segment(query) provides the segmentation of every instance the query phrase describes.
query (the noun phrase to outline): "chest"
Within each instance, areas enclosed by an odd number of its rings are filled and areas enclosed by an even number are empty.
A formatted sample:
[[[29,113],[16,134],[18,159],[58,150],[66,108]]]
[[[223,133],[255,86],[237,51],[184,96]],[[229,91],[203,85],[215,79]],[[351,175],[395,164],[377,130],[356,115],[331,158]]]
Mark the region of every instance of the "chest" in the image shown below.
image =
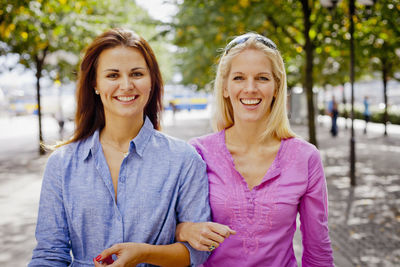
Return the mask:
[[[103,150],[106,161],[108,166],[112,181],[115,193],[115,199],[117,199],[117,196],[118,182],[121,166],[124,159],[125,158],[123,153],[104,147]]]
[[[250,191],[256,186],[261,183],[266,174],[274,161],[278,151],[279,147],[278,148],[270,151],[258,151],[240,152],[233,149],[231,150],[231,154],[233,159],[235,168],[241,175],[246,182]]]
[[[120,173],[118,181],[110,181],[111,170],[108,174],[108,168],[104,165],[102,157],[89,159],[82,165],[78,167],[71,163],[66,171],[63,193],[64,208],[67,216],[70,229],[78,239],[78,248],[82,242],[81,238],[96,236],[94,246],[101,246],[98,252],[114,243],[128,242],[155,243],[159,242],[167,244],[173,242],[175,232],[168,230],[176,227],[176,207],[178,199],[178,178],[173,170],[167,171],[168,168],[162,168],[163,172],[154,172],[156,164],[145,164],[131,154],[130,159],[126,158],[120,166]],[[159,166],[166,167],[165,161],[157,161]],[[113,184],[118,186],[117,192],[113,190]],[[118,201],[112,196],[116,193]],[[155,179],[162,176],[164,179]]]
[[[237,171],[227,172],[229,162],[224,167],[210,168],[208,173],[209,177],[210,204],[212,211],[213,220],[217,222],[229,225],[236,229],[242,229],[241,234],[250,233],[267,233],[271,228],[278,227],[287,227],[288,230],[295,220],[299,205],[303,196],[307,189],[307,184],[306,173],[302,172],[296,168],[281,169],[281,168],[272,167],[260,185],[250,190],[250,184],[244,182],[242,177]]]

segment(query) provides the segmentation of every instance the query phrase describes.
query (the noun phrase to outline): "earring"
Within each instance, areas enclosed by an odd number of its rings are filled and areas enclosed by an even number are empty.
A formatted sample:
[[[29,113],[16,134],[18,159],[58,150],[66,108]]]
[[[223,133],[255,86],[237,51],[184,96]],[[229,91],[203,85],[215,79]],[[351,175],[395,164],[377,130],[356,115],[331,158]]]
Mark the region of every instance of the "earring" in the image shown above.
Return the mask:
[[[100,93],[96,88],[95,93],[95,94],[99,95]]]

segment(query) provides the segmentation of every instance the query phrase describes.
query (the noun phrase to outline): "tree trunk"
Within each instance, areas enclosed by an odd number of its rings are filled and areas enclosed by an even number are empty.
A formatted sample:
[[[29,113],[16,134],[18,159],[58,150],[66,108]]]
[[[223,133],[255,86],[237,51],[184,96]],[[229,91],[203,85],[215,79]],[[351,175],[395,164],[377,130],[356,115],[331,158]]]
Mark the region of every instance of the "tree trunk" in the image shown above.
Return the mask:
[[[347,101],[345,93],[345,84],[343,84],[342,87],[342,102],[344,107],[343,114],[343,115],[345,119],[345,127],[346,131],[348,129],[347,122],[348,117],[347,106]]]
[[[311,26],[310,17],[311,13],[311,9],[309,6],[308,0],[301,0],[304,18],[304,30],[305,44],[306,62],[304,80],[304,87],[306,91],[307,98],[308,118],[309,138],[309,142],[317,146],[316,132],[315,119],[315,113],[313,91],[313,45],[310,38],[309,34]]]
[[[382,74],[383,86],[384,102],[385,106],[384,111],[383,121],[384,125],[384,136],[387,136],[387,131],[388,113],[387,92],[388,71],[388,67],[386,59],[381,59],[382,61]]]
[[[354,21],[353,17],[355,13],[355,0],[349,0],[349,13],[350,25],[349,29],[350,37],[350,73],[351,95],[351,128],[350,151],[350,180],[351,186],[356,186],[356,174],[355,176],[356,168],[356,156],[355,143],[354,120],[354,94],[355,64],[355,60],[354,37]]]
[[[43,145],[42,125],[41,108],[40,86],[40,80],[42,76],[42,72],[45,58],[47,53],[48,47],[46,47],[43,51],[42,57],[38,56],[40,55],[35,55],[36,69],[36,89],[37,97],[38,113],[39,133],[39,154],[44,156],[45,152]]]

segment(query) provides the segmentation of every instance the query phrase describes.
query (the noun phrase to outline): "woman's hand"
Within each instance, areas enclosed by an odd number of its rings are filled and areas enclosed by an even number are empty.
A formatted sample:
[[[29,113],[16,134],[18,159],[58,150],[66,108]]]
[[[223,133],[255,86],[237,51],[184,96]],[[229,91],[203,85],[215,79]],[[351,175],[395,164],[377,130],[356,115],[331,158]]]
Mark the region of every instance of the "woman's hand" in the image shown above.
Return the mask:
[[[116,244],[109,248],[105,250],[97,257],[94,260],[95,267],[109,266],[110,267],[125,267],[135,266],[140,263],[146,262],[146,255],[147,251],[146,247],[149,244],[137,243],[119,243],[121,244]],[[111,260],[114,253],[117,257],[116,261]]]
[[[227,238],[232,234],[236,234],[236,231],[232,229],[225,225],[217,223],[211,222],[191,223],[193,222],[185,222],[178,224],[176,231],[176,240],[182,242],[187,242],[194,248],[201,251],[211,251],[216,248]]]

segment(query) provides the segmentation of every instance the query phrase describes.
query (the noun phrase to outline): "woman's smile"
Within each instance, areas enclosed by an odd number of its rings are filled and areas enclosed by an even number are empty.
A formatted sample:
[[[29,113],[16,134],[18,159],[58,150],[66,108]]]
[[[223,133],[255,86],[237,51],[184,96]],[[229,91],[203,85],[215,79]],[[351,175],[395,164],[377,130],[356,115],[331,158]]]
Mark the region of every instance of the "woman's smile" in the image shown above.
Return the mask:
[[[247,105],[254,106],[259,104],[260,102],[261,104],[262,99],[258,98],[241,98],[240,101],[242,104]]]
[[[112,97],[115,99],[123,103],[133,103],[135,99],[136,99],[140,96],[136,95],[127,95],[129,96],[124,95],[122,96],[118,96]]]

